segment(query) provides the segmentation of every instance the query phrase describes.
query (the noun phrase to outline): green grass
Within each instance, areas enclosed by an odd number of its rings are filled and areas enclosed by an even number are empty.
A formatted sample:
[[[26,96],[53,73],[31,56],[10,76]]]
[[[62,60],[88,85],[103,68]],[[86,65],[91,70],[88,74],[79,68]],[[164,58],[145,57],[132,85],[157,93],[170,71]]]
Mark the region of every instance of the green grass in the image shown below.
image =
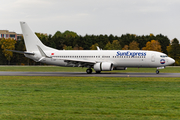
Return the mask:
[[[49,72],[86,72],[86,69],[88,68],[74,67],[66,67],[50,66],[0,66],[0,71],[32,71],[36,72],[34,71]],[[147,72],[145,73],[149,72],[154,73],[156,70],[156,68],[138,68],[140,69],[136,68],[127,68],[129,69],[125,70],[111,71],[112,72]],[[179,66],[177,67],[169,66],[164,69],[161,69],[160,72],[163,73],[180,73],[180,68]]]
[[[0,76],[0,119],[5,120],[45,120],[80,119],[87,119],[91,120],[98,119],[106,120],[110,119],[135,120],[164,120],[168,119],[171,120],[175,120],[180,118],[180,78],[114,78],[92,77],[36,77]]]

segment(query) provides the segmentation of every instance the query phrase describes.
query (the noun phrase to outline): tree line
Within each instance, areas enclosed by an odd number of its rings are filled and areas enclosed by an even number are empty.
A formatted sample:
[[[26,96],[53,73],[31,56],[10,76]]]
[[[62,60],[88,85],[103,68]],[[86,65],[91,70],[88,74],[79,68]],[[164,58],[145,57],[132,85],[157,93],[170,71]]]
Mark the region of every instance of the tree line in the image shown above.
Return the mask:
[[[177,51],[177,50],[179,46],[179,42],[177,39],[173,39],[171,42],[168,37],[161,34],[156,35],[156,36],[152,34],[148,35],[143,35],[141,36],[133,34],[124,34],[120,36],[108,35],[87,35],[83,36],[79,35],[76,33],[71,31],[67,31],[63,32],[57,31],[53,36],[51,35],[44,34],[40,33],[36,33],[36,34],[41,41],[46,45],[53,48],[61,50],[65,49],[66,50],[96,50],[97,48],[96,46],[104,50],[150,50],[162,52],[177,60],[176,65],[180,65],[180,51]],[[4,50],[7,49],[13,49],[21,51],[25,51],[26,49],[25,50],[24,40],[21,40],[15,41],[12,39],[2,39],[4,38],[0,39],[0,47],[1,45],[0,54],[1,52],[0,57],[1,57],[0,62],[1,65],[9,65],[7,64],[16,65],[39,65],[42,63],[36,63],[33,61],[25,57],[21,54],[14,53],[7,51]]]

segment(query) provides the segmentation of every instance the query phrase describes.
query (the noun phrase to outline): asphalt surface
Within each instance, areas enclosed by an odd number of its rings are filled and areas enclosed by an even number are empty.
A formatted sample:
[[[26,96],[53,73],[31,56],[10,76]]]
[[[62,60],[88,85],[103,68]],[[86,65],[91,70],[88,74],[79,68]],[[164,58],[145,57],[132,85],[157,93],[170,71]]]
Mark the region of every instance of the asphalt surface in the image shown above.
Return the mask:
[[[0,74],[0,76],[55,76],[72,77],[93,77],[91,76],[100,77],[180,77],[180,73],[158,73],[160,74],[152,73],[107,73],[95,74],[97,73],[88,74],[84,72],[11,72],[1,71]]]

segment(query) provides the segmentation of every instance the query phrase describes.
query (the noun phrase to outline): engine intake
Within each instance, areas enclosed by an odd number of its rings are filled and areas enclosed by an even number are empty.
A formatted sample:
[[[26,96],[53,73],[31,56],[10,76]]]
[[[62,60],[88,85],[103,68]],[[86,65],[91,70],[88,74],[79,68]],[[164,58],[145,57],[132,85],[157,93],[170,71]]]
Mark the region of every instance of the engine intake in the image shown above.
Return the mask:
[[[97,71],[109,71],[113,70],[113,64],[108,62],[100,62],[102,63],[98,63],[94,64],[94,70]]]

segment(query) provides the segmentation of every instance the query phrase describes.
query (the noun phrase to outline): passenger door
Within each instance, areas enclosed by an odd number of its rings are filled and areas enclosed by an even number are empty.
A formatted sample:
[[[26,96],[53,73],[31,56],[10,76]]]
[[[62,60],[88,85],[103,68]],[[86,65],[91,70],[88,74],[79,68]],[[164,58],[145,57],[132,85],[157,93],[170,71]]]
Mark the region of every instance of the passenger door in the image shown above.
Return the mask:
[[[153,53],[151,57],[151,62],[155,62],[155,54]]]

